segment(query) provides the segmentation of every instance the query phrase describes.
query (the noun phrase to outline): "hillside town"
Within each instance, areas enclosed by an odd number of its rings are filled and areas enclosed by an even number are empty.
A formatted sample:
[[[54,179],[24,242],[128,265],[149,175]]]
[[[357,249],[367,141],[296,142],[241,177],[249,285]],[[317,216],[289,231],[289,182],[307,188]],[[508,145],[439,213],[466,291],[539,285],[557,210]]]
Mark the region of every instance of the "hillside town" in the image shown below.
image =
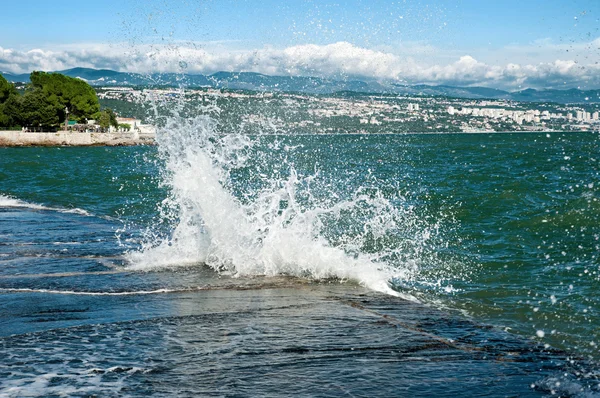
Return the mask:
[[[179,104],[183,114],[191,115],[205,112],[212,113],[227,125],[251,131],[286,133],[389,133],[462,132],[574,131],[600,131],[600,106],[593,104],[579,104],[567,105],[552,103],[532,103],[501,100],[481,100],[432,97],[385,95],[373,95],[347,92],[334,95],[314,95],[290,93],[256,92],[224,90],[208,88],[182,91],[175,89],[139,89],[124,87],[105,87],[97,90],[100,101],[109,103],[119,113],[136,114],[140,121],[149,115],[147,109],[152,109],[151,118],[160,125],[160,116],[175,103]],[[216,106],[220,112],[213,112]]]

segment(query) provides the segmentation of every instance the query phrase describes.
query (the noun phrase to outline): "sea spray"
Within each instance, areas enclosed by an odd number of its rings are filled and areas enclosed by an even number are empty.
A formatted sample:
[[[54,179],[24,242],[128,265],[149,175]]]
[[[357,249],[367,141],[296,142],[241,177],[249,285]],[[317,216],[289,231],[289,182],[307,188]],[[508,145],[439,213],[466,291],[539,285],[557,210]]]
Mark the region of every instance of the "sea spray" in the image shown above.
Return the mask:
[[[429,223],[418,217],[414,208],[395,190],[385,193],[380,189],[381,181],[369,180],[368,171],[363,185],[348,191],[343,181],[330,181],[320,175],[317,164],[313,165],[311,173],[297,171],[292,156],[297,148],[282,144],[272,136],[260,135],[251,137],[243,134],[222,132],[216,119],[206,115],[191,118],[171,117],[157,135],[158,152],[162,163],[162,182],[170,194],[160,205],[161,218],[171,224],[169,236],[161,236],[150,229],[142,248],[128,254],[132,269],[144,270],[205,264],[218,271],[238,276],[267,275],[287,275],[319,279],[355,280],[375,290],[398,294],[389,287],[390,281],[409,281],[417,278],[421,269],[432,257],[434,242],[438,237],[439,223]]]

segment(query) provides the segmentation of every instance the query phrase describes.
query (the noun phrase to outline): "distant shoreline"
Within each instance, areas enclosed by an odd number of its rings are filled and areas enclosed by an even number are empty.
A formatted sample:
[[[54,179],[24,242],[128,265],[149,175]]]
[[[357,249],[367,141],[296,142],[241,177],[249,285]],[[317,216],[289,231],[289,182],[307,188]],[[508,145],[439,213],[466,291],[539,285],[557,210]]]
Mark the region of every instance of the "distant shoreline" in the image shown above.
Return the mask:
[[[0,147],[18,147],[41,146],[53,147],[56,146],[124,146],[147,145],[155,145],[154,134],[141,134],[136,132],[92,133],[67,132],[63,131],[53,132],[38,132],[6,131],[0,131]]]

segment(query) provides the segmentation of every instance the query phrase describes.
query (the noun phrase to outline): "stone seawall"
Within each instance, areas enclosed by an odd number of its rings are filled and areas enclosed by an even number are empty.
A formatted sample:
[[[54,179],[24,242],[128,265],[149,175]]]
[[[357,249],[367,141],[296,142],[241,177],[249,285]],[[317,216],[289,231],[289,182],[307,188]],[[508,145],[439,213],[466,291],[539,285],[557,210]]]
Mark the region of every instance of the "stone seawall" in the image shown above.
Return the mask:
[[[0,147],[4,146],[8,146],[12,147],[17,146],[116,146],[139,145],[149,145],[154,144],[154,134],[126,133],[90,133],[68,132],[61,131],[57,132],[44,132],[36,133],[17,131],[0,131]]]

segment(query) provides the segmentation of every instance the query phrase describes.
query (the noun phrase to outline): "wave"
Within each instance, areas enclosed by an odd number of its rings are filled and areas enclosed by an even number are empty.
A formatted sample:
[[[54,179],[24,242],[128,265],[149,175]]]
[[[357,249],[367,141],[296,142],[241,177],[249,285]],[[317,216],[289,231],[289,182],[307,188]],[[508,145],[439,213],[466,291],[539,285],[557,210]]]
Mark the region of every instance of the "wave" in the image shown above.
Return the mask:
[[[409,280],[416,275],[424,252],[438,227],[427,223],[416,215],[413,207],[402,202],[401,198],[389,198],[375,185],[357,187],[349,194],[341,195],[339,186],[321,180],[317,172],[301,175],[287,155],[293,147],[274,144],[258,150],[260,137],[252,139],[242,134],[223,134],[214,120],[207,115],[194,118],[172,117],[165,128],[160,130],[157,136],[159,155],[163,165],[162,182],[171,192],[161,205],[161,223],[171,223],[171,234],[162,236],[150,227],[141,250],[127,252],[128,268],[135,270],[150,270],[159,268],[205,264],[217,271],[237,276],[265,276],[286,275],[316,279],[354,280],[374,290],[415,300],[413,296],[400,294],[391,287],[391,280]],[[262,171],[266,164],[273,169],[267,173]]]
[[[68,209],[56,207],[50,207],[38,204],[26,202],[9,196],[1,195],[0,193],[0,208],[23,208],[35,210],[50,211],[54,211],[64,213],[77,214],[87,216],[92,216],[94,215],[85,210],[77,208]]]

